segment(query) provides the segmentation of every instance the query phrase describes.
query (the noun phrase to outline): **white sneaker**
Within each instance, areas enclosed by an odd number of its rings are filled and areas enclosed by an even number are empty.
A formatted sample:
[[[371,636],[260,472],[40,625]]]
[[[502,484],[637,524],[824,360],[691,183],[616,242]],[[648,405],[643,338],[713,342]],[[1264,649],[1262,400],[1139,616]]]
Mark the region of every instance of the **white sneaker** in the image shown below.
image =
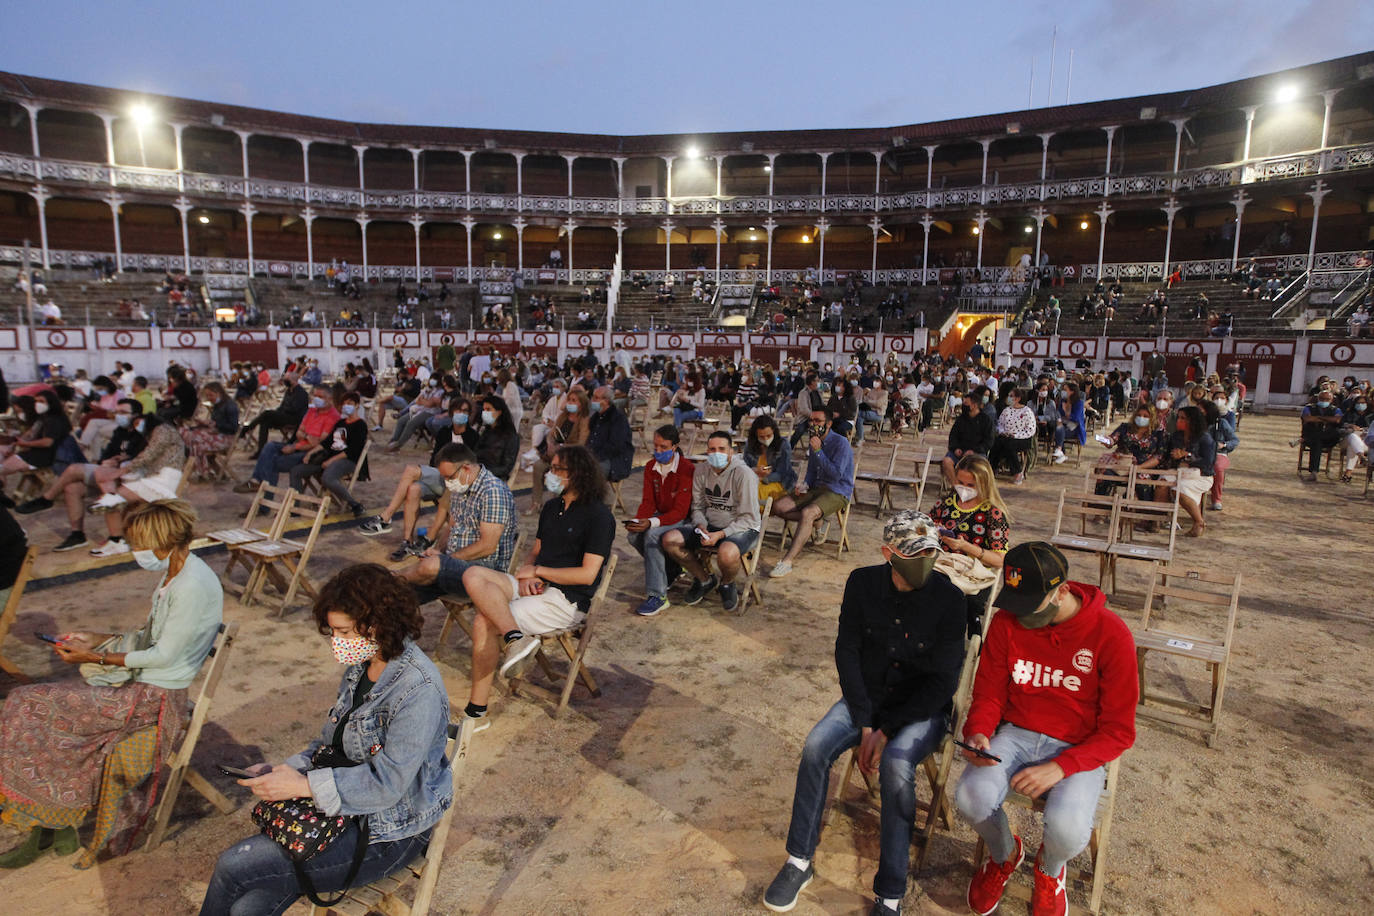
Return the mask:
[[[130,553],[131,549],[126,541],[110,539],[100,547],[91,550],[90,553],[93,557],[104,558],[116,556]]]
[[[1066,461],[1066,457],[1062,450],[1056,450],[1052,457],[1054,464],[1061,464]]]
[[[95,505],[107,508],[113,508],[125,504],[127,500],[115,492],[114,494],[106,494],[96,501]]]
[[[792,562],[783,560],[774,565],[769,574],[771,578],[781,578],[787,576],[792,570]]]

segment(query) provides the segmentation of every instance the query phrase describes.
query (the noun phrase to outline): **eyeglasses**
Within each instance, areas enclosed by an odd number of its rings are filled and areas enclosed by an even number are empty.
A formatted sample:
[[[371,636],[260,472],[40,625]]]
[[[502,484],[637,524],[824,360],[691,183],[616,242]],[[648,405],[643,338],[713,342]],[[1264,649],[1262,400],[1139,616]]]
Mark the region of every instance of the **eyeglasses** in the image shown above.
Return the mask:
[[[564,465],[550,465],[550,470],[556,474],[567,474],[571,471]]]

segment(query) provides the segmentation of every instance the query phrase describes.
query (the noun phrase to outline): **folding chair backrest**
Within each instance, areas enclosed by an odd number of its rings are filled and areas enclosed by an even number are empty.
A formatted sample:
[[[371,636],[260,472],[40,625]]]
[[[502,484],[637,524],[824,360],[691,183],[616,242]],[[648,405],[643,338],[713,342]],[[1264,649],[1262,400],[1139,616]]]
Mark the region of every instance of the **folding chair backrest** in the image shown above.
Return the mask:
[[[916,504],[918,508],[924,504],[924,494],[928,481],[934,457],[934,446],[927,447],[924,459],[916,459],[915,475],[918,479]]]
[[[599,584],[589,604],[588,617],[600,609],[605,602],[617,564],[618,558],[613,552],[603,563]]]
[[[1082,535],[1086,533],[1089,520],[1098,519],[1108,524],[1104,534],[1110,535],[1120,500],[1117,496],[1098,496],[1092,493],[1072,494],[1065,487],[1061,493],[1052,537],[1074,534]],[[1069,530],[1070,526],[1077,528],[1077,532]]]
[[[1135,484],[1146,486],[1166,485],[1175,486],[1178,478],[1178,469],[1170,469],[1150,468],[1146,469],[1133,467]],[[1128,501],[1150,501],[1138,499],[1135,485],[1128,488],[1127,497]]]
[[[964,722],[970,706],[974,678],[976,673],[983,638],[982,634],[974,634],[968,641],[966,651],[953,701],[953,724],[952,733],[957,736],[961,734]],[[994,610],[989,606],[984,616],[989,620]]]
[[[1116,464],[1104,465],[1094,464],[1085,472],[1083,493],[1094,493],[1099,483],[1108,483],[1114,486],[1124,486],[1133,491],[1135,486],[1131,483],[1137,473],[1135,462],[1133,460]]]
[[[1153,523],[1164,528],[1156,528],[1157,533],[1167,533],[1167,547],[1171,554],[1174,548],[1176,535],[1176,523],[1179,510],[1178,493],[1175,489],[1172,499],[1166,502],[1154,502],[1134,500],[1127,497],[1122,499],[1117,509],[1118,540],[1134,540],[1131,530],[1136,523]]]
[[[312,535],[318,528],[326,512],[330,499],[329,495],[313,496],[297,493],[291,499],[286,513],[289,518],[312,522],[313,526]]]
[[[1142,628],[1149,629],[1156,599],[1162,608],[1168,598],[1168,608],[1172,624],[1174,618],[1186,616],[1189,621],[1197,620],[1204,625],[1215,624],[1217,608],[1226,607],[1227,613],[1220,641],[1225,646],[1230,646],[1237,614],[1242,575],[1239,571],[1233,572],[1195,568],[1179,564],[1166,564],[1156,567],[1147,592],[1141,622]]]
[[[181,474],[175,491],[175,495],[178,499],[182,498],[188,485],[191,474],[195,464],[195,457],[188,454],[188,456],[183,464]]]
[[[247,514],[243,528],[248,529],[253,528],[260,510],[266,508],[274,512],[267,536],[274,539],[279,537],[290,516],[291,508],[298,494],[288,486],[278,486],[264,482],[261,483]]]

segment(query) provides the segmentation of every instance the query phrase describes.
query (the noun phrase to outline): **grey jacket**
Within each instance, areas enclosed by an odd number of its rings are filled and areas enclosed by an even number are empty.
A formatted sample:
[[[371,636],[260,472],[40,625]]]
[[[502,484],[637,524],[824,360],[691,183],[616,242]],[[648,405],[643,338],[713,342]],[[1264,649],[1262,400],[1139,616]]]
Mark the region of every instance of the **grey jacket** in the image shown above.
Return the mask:
[[[442,679],[433,662],[411,641],[400,656],[389,662],[380,679],[345,725],[342,745],[348,759],[363,762],[359,766],[310,770],[307,775],[316,804],[328,815],[367,815],[372,840],[380,842],[400,840],[421,833],[436,823],[452,802],[452,775],[444,754],[449,720],[449,703]],[[285,763],[305,771],[316,748],[332,742],[337,723],[350,707],[354,691],[367,663],[349,666],[341,681],[338,696],[319,739]]]
[[[724,530],[726,537],[759,530],[761,525],[758,498],[758,479],[745,463],[741,456],[736,454],[728,465],[718,474],[705,462],[699,464],[693,477],[692,524],[708,530]]]

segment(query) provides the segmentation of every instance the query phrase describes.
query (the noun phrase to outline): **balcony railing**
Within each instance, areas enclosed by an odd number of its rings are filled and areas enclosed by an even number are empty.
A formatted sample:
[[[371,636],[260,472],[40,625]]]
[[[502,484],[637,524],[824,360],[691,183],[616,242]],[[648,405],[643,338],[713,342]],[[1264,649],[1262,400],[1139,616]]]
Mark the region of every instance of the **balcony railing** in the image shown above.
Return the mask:
[[[197,201],[214,200],[321,207],[352,211],[441,214],[578,217],[691,216],[819,216],[831,214],[900,214],[918,211],[1110,198],[1149,198],[1180,192],[1226,188],[1374,167],[1374,142],[1288,156],[1255,159],[1241,164],[1204,167],[1177,172],[1067,179],[921,190],[882,194],[853,194],[656,198],[597,198],[519,194],[359,189],[160,169],[104,165],[0,152],[0,176],[55,185],[187,195]]]

